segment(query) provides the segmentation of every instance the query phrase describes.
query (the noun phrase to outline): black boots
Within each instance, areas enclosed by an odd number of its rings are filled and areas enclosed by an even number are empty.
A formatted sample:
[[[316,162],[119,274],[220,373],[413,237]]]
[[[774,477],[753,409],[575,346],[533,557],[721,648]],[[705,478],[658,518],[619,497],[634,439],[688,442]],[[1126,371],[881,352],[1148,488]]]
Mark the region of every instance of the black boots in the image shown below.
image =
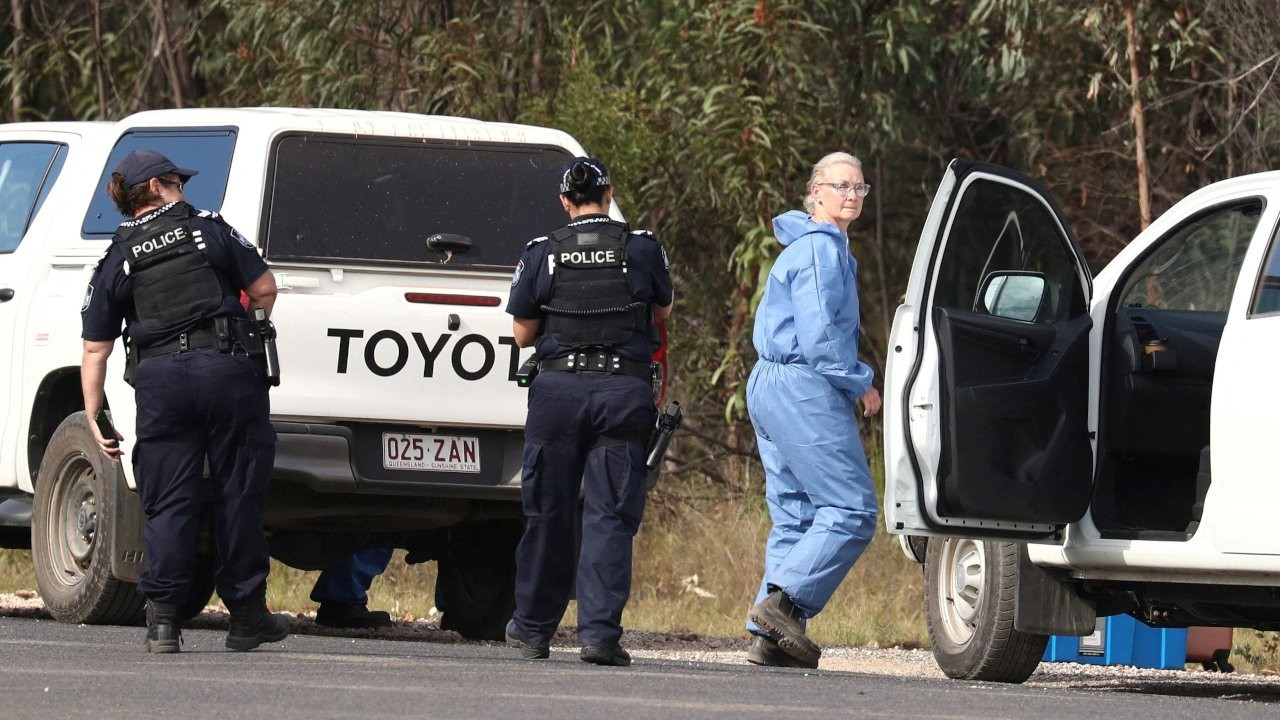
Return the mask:
[[[773,589],[765,598],[751,609],[748,615],[749,619],[772,638],[780,649],[808,667],[817,667],[821,653],[821,648],[807,638],[800,616],[791,599],[780,589]]]
[[[781,649],[776,641],[767,636],[753,636],[751,643],[747,651],[747,661],[753,664],[763,666],[798,668],[818,668],[818,662],[803,661],[790,655]]]
[[[581,661],[598,665],[624,667],[629,667],[631,663],[631,658],[628,652],[620,646],[607,647],[595,645],[586,645],[581,648],[580,655]]]
[[[225,644],[228,649],[239,651],[253,650],[263,643],[283,641],[289,634],[289,624],[285,617],[269,613],[265,601],[265,589],[240,602],[227,604],[230,612],[230,623]]]
[[[148,600],[146,606],[147,633],[145,643],[146,650],[151,653],[180,653],[181,635],[178,606]]]

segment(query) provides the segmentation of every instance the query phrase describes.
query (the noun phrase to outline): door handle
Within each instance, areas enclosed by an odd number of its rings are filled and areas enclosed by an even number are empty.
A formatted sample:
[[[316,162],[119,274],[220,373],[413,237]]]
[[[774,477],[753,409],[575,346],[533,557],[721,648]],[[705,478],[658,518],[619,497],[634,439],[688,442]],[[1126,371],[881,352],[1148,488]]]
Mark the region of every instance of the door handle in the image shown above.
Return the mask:
[[[0,288],[0,302],[6,302],[10,300],[14,297],[15,293],[14,289],[10,288]]]
[[[286,274],[282,272],[276,276],[278,289],[282,290],[303,289],[317,289],[320,283],[318,278]]]

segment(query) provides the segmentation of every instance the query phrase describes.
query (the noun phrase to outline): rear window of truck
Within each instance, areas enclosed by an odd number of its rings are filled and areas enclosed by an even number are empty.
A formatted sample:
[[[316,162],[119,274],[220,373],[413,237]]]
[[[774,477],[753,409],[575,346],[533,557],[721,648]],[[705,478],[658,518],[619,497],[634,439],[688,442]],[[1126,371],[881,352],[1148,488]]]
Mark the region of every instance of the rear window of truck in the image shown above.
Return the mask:
[[[430,266],[434,264],[451,269],[506,270],[514,267],[527,241],[561,227],[567,219],[557,197],[559,167],[570,155],[560,146],[408,140],[291,133],[278,140],[273,151],[264,207],[264,251],[270,259]],[[426,238],[441,232],[470,237],[471,250],[449,256],[426,248]]]
[[[183,192],[190,204],[201,210],[221,211],[227,185],[236,139],[235,128],[142,129],[129,131],[121,137],[112,151],[97,185],[81,231],[84,237],[94,239],[112,235],[124,218],[106,193],[106,188],[113,170],[124,156],[135,150],[152,150],[167,156],[177,167],[198,170],[198,174],[185,184]]]
[[[19,246],[30,224],[56,181],[67,156],[66,145],[56,143],[19,141],[0,143],[0,254],[13,253]]]

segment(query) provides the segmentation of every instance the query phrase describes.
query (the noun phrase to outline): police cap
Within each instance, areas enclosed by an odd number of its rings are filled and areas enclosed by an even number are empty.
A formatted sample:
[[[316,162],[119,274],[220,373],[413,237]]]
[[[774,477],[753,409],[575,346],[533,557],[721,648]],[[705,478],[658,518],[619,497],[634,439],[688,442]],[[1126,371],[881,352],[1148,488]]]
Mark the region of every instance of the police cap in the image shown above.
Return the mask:
[[[197,170],[179,168],[165,156],[152,150],[136,150],[127,154],[116,167],[114,172],[123,175],[123,186],[130,187],[168,173],[176,174],[185,182],[199,173]]]
[[[574,168],[580,164],[587,166],[588,179],[587,188],[582,187],[576,188],[580,190],[597,187],[607,187],[611,185],[607,169],[600,160],[592,157],[580,156],[566,160],[561,169],[560,194],[567,193],[575,189],[571,184],[571,174]]]

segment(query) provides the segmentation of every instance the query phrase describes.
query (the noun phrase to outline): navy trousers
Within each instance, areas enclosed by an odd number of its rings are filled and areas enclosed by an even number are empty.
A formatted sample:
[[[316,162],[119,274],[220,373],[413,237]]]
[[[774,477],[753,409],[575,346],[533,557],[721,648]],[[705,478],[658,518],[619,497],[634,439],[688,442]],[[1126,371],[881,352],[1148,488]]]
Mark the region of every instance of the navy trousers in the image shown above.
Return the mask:
[[[523,640],[533,646],[548,646],[567,607],[576,576],[579,639],[582,645],[616,646],[622,634],[621,617],[631,587],[632,543],[643,516],[646,487],[645,450],[657,414],[649,382],[628,376],[550,371],[539,374],[531,385],[523,460],[522,497],[526,528],[517,549],[515,622]]]
[[[211,507],[218,560],[217,593],[227,605],[233,605],[264,589],[270,556],[262,524],[265,496],[274,461],[276,436],[270,421],[267,387],[257,361],[242,356],[198,351],[147,358],[136,369],[137,439],[133,455],[134,471],[145,514],[144,537],[148,569],[138,577],[139,591],[156,602],[180,605],[186,601],[195,564],[196,544],[205,510]],[[203,477],[206,460],[211,476]]]
[[[393,548],[367,548],[334,561],[322,571],[310,594],[310,600],[319,603],[334,603],[354,605],[366,605],[368,600],[367,594],[374,577],[384,572],[393,554]]]

